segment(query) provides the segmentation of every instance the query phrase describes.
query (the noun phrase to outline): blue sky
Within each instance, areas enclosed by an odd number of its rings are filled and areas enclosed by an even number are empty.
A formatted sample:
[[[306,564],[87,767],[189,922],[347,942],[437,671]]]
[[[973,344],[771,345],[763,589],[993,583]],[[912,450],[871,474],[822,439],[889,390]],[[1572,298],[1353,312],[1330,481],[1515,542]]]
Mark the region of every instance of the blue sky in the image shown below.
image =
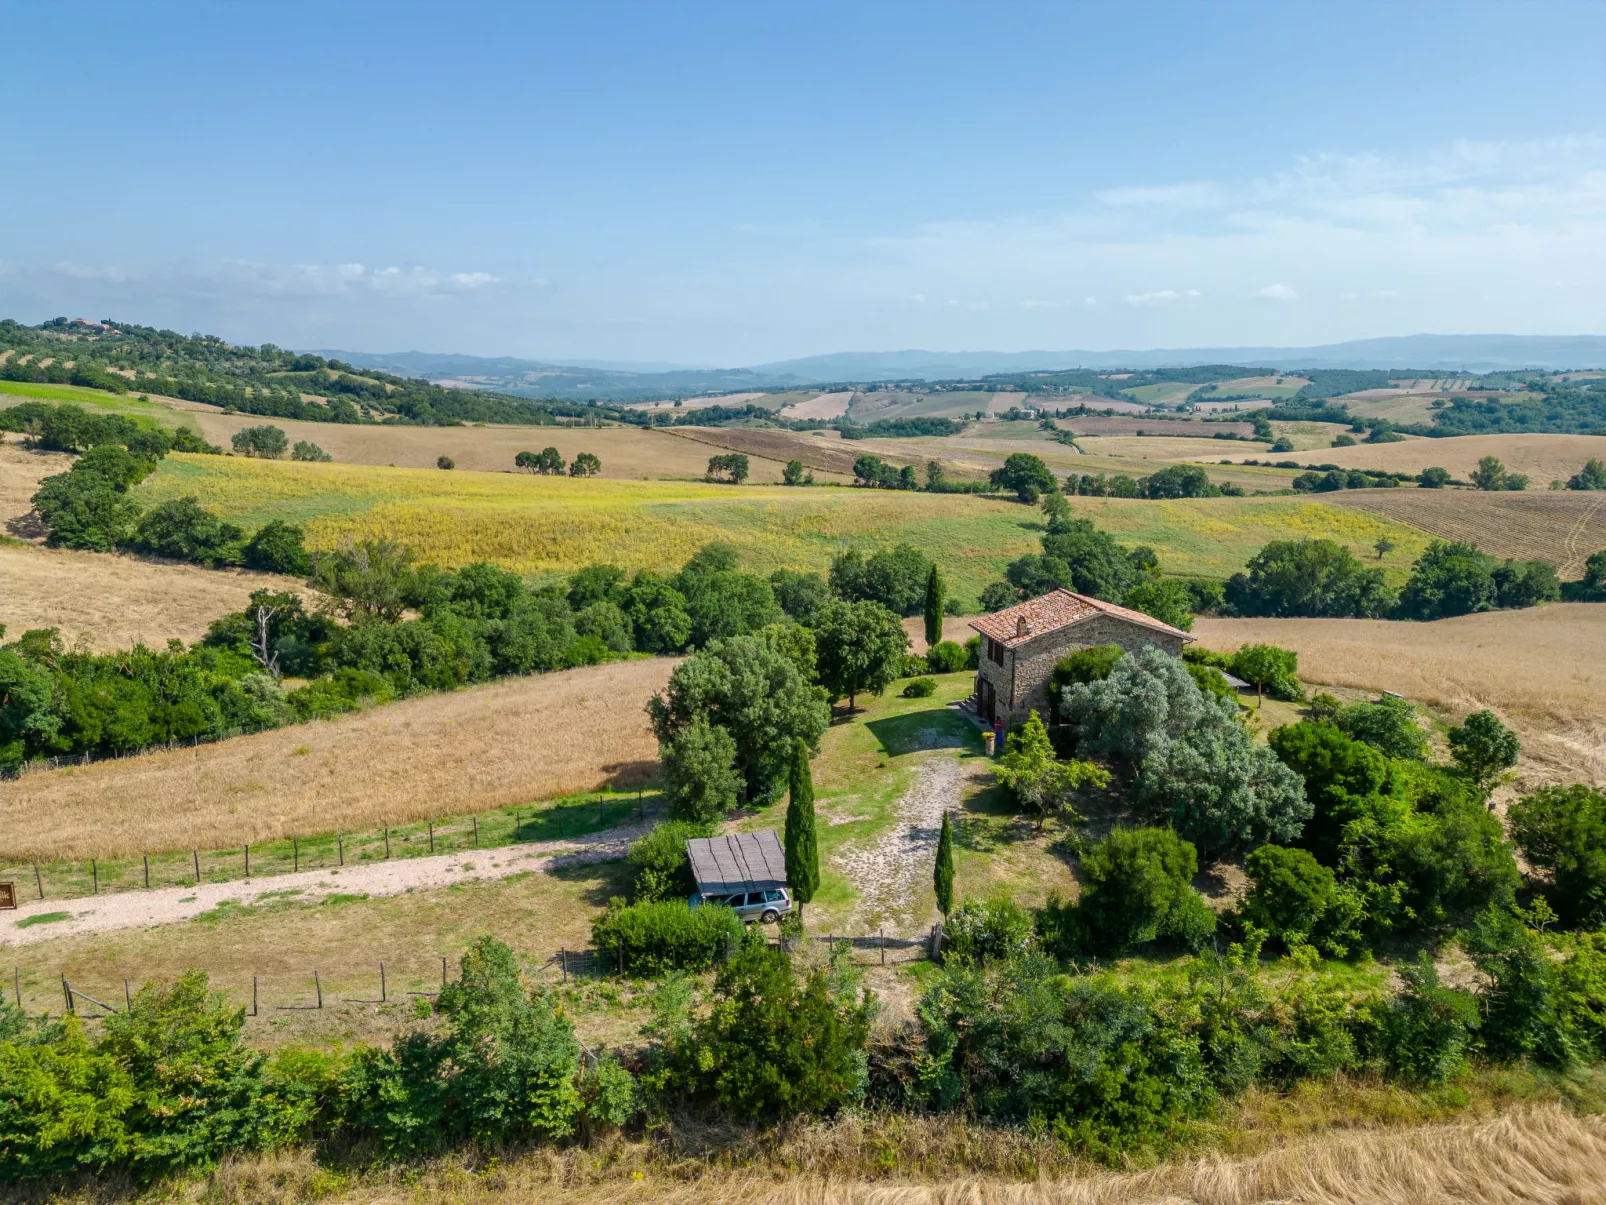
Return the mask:
[[[1003,349],[1305,344],[1414,332],[1565,334],[1606,330],[1606,4],[1568,2],[949,4],[343,4],[14,5],[7,15],[8,64],[0,89],[9,121],[0,166],[0,315],[111,317],[284,345],[735,365],[845,349]]]

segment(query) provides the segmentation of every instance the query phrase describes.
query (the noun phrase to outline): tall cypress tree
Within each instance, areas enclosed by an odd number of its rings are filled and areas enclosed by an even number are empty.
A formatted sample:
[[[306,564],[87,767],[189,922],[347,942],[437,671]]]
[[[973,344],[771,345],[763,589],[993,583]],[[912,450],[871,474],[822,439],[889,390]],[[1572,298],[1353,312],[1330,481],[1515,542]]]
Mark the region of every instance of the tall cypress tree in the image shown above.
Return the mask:
[[[951,828],[949,814],[944,811],[941,830],[934,868],[934,886],[938,905],[945,922],[952,909],[953,899],[954,866]]]
[[[812,899],[818,888],[820,879],[813,790],[807,743],[799,739],[796,743],[789,775],[789,803],[785,826],[785,865],[792,896],[799,906],[798,915],[802,918],[803,906]]]
[[[926,585],[924,605],[924,616],[925,634],[928,650],[942,640],[944,596],[944,586],[935,562],[931,566]]]

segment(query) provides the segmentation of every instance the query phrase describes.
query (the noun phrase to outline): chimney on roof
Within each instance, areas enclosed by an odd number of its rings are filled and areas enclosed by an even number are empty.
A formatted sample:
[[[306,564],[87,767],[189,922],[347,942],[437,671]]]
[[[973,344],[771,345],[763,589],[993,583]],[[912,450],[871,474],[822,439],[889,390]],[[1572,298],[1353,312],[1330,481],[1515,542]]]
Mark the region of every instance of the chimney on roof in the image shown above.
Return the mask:
[[[1022,638],[1032,633],[1032,625],[1024,615],[1017,618],[1016,631],[1016,638]]]

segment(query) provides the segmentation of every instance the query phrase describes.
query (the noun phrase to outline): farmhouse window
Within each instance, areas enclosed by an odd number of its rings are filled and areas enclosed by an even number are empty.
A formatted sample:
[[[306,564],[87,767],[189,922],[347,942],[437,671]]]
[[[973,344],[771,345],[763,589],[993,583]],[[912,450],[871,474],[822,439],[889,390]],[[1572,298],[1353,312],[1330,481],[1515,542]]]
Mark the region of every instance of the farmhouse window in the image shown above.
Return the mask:
[[[988,639],[988,656],[990,660],[997,664],[1002,665],[1004,662],[1004,649],[1001,643],[990,637]]]

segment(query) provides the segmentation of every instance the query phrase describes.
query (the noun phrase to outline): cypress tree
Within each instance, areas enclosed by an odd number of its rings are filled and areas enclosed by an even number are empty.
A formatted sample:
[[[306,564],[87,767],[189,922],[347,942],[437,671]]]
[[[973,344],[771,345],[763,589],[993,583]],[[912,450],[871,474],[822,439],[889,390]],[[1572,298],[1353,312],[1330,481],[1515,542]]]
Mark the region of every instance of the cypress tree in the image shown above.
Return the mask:
[[[925,636],[928,650],[942,640],[944,589],[935,561],[931,568],[926,585],[924,608]]]
[[[819,871],[814,799],[808,747],[803,740],[796,742],[789,775],[789,803],[785,826],[785,865],[792,896],[799,906],[798,913],[801,920],[804,905],[812,899],[819,886]]]
[[[945,920],[952,911],[954,871],[952,837],[949,813],[944,811],[934,870],[934,885],[938,906]]]

